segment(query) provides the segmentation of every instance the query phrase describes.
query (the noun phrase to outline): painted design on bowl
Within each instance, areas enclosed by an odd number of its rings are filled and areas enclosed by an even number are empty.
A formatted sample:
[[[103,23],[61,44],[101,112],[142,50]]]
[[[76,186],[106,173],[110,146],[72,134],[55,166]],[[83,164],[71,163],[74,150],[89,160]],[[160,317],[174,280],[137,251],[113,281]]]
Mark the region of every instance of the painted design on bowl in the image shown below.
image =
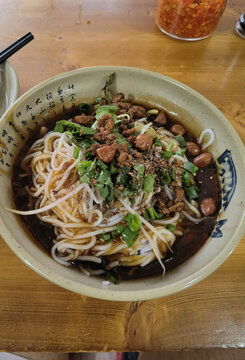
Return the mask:
[[[235,166],[232,157],[230,150],[226,149],[217,159],[219,166],[219,171],[218,171],[221,181],[221,188],[222,206],[222,210],[226,210],[232,198],[236,188],[237,180],[237,175]],[[222,237],[223,236],[221,228],[227,221],[227,219],[222,219],[217,221],[216,225],[211,237],[214,238]]]

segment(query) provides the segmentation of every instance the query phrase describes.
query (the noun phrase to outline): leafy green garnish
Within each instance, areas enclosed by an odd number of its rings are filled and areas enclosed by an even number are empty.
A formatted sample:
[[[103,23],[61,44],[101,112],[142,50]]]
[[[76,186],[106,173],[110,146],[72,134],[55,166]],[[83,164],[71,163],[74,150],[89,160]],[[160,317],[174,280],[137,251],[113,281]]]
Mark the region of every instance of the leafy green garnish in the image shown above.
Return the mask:
[[[96,130],[91,128],[80,125],[67,120],[61,120],[57,122],[54,129],[54,132],[59,132],[61,133],[68,132],[73,136],[92,135],[96,133]]]
[[[117,225],[117,229],[111,233],[116,236],[118,234],[119,234],[124,242],[130,247],[133,245],[137,238],[139,234],[139,230],[141,226],[141,221],[138,215],[129,213],[124,217],[124,221],[128,224],[126,225]]]
[[[119,175],[118,175],[116,180],[117,184],[125,186],[123,185],[126,185],[128,178],[128,174],[125,172],[120,172]]]
[[[126,144],[124,143],[128,144],[128,147],[131,147],[131,144],[124,138],[122,134],[121,134],[116,130],[114,130],[113,133],[116,137],[115,140],[116,140],[118,144]]]
[[[187,187],[194,183],[193,175],[188,171],[185,171],[182,176],[182,182],[185,187]]]
[[[135,242],[139,234],[138,232],[133,231],[128,227],[130,226],[126,226],[121,234],[121,236],[123,240],[127,245],[129,247],[131,247]]]
[[[127,223],[127,224],[131,230],[136,232],[137,231],[139,230],[141,226],[141,222],[140,218],[137,214],[133,214],[129,213],[124,217],[124,221],[128,222]]]
[[[86,160],[79,162],[78,166],[77,164],[77,169],[80,176],[80,182],[83,183],[90,183],[91,180],[93,176],[96,165],[96,161]]]
[[[166,227],[166,229],[172,232],[173,232],[177,229],[176,228],[173,224],[167,224]]]
[[[94,185],[99,191],[101,196],[105,199],[109,201],[113,200],[113,185],[110,173],[107,167],[104,163],[99,160],[93,160],[95,161],[89,160],[85,160],[80,162],[77,166],[77,169],[80,176],[80,182],[85,183],[90,183],[92,179],[96,180],[96,181]]]
[[[112,240],[112,238],[110,234],[111,233],[105,233],[107,234],[102,234],[100,235],[100,239],[105,242],[108,242]]]
[[[154,145],[158,147],[162,146],[161,140],[158,138],[157,137],[154,141]]]
[[[143,164],[134,164],[133,166],[134,170],[136,170],[140,176],[143,176],[144,174],[145,168]]]
[[[110,172],[111,174],[115,174],[119,171],[118,170],[111,162],[110,167]]]
[[[173,144],[172,142],[168,144],[166,148],[166,151],[170,152],[171,148],[172,150]]]
[[[146,210],[148,214],[148,218],[150,218],[152,220],[160,219],[162,218],[162,214],[158,213],[155,209],[154,207],[151,207]]]
[[[165,159],[170,159],[172,157],[173,153],[174,152],[168,151],[163,151],[165,152],[161,152],[161,157]]]
[[[179,144],[181,148],[185,148],[186,146],[186,141],[183,136],[179,135],[178,135],[174,137],[175,139]]]
[[[187,149],[183,149],[179,151],[175,154],[177,155],[182,156],[185,154],[186,150]]]
[[[198,198],[198,188],[195,186],[191,186],[186,188],[185,187],[185,192],[187,197],[190,199],[194,199]]]
[[[127,189],[124,189],[121,194],[121,197],[125,198],[130,197],[135,194],[135,191]]]
[[[101,118],[105,115],[109,115],[110,116],[114,119],[115,119],[115,115],[118,110],[118,107],[115,105],[102,105],[98,107],[96,111],[96,115],[95,116],[97,120]]]
[[[116,276],[114,272],[112,271],[114,270],[105,270],[105,274],[108,281],[109,281],[113,284],[118,284],[119,281]]]
[[[176,174],[171,173],[171,171],[167,171],[166,169],[162,168],[161,170],[161,174],[162,176],[160,181],[161,185],[170,184],[173,179],[174,179],[175,175]]]
[[[97,180],[95,186],[100,192],[101,196],[105,199],[109,200],[109,201],[113,200],[113,184],[111,179],[110,172],[107,170],[102,170],[96,180]]]
[[[151,174],[150,174],[146,176],[144,180],[143,187],[144,192],[149,193],[153,191],[154,184],[155,180],[154,181],[155,175]]]
[[[73,156],[76,160],[77,159],[79,155],[80,149],[79,147],[75,145],[75,147],[73,152]]]
[[[190,173],[195,174],[197,172],[198,168],[198,167],[191,162],[186,162],[184,165],[184,169],[189,171]]]

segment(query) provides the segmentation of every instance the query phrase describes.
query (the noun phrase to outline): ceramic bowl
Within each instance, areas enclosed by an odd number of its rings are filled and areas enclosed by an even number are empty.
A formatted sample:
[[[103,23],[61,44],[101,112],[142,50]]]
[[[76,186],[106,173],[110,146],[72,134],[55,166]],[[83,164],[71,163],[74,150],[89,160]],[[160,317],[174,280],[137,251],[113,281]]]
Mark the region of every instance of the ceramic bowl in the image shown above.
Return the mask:
[[[9,62],[5,62],[2,64],[0,64],[0,118],[8,108],[15,102],[19,95],[19,83],[17,75],[14,69]]]
[[[106,300],[130,301],[143,300],[168,295],[186,288],[205,278],[222,264],[234,249],[242,236],[244,231],[244,191],[245,157],[243,145],[232,127],[220,111],[206,99],[198,93],[185,85],[162,75],[139,69],[123,67],[92,67],[73,71],[56,76],[34,87],[17,100],[1,119],[0,124],[0,222],[1,234],[5,241],[21,260],[46,279],[67,289],[85,295]],[[101,279],[94,277],[87,277],[77,270],[64,267],[53,260],[31,237],[19,217],[4,210],[5,207],[14,207],[11,185],[11,172],[16,156],[25,142],[31,135],[36,127],[50,120],[58,113],[65,112],[82,100],[91,101],[101,94],[102,89],[108,76],[116,72],[116,90],[125,93],[127,97],[133,98],[163,107],[177,116],[186,127],[197,133],[206,128],[212,128],[217,136],[211,150],[217,161],[221,182],[223,203],[221,212],[212,235],[205,245],[189,260],[167,273],[164,278],[158,276],[137,280],[124,281],[117,285],[103,286]]]

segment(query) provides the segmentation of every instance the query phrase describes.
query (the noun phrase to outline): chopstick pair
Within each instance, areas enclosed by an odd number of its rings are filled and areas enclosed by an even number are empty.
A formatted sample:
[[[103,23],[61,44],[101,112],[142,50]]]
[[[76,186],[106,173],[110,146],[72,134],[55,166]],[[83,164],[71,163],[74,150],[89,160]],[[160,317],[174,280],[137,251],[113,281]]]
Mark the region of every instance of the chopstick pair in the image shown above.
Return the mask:
[[[32,33],[30,32],[25,35],[17,40],[13,43],[4,49],[0,52],[0,64],[4,62],[11,56],[27,44],[34,39],[34,37]]]

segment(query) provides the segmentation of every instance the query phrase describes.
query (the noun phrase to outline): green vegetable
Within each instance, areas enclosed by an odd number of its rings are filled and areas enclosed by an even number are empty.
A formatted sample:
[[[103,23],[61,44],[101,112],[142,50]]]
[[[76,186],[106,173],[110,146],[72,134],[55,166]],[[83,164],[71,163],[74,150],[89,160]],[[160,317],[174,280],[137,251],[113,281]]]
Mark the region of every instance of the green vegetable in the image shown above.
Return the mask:
[[[127,189],[126,189],[122,191],[121,196],[122,197],[124,198],[129,197],[135,194],[135,191]]]
[[[131,247],[135,242],[139,234],[139,233],[132,230],[131,230],[129,226],[126,226],[123,231],[122,230],[121,236],[123,240],[127,245],[129,247]]]
[[[113,201],[113,184],[112,182],[110,173],[107,167],[104,163],[99,160],[98,161],[84,160],[79,163],[77,167],[78,172],[80,176],[80,182],[85,183],[90,183],[92,179],[96,180],[96,182],[94,186],[99,190],[101,196],[105,199],[109,201]]]
[[[118,170],[111,162],[110,168],[110,172],[111,174],[115,174],[119,171]]]
[[[151,207],[147,209],[148,215],[149,213],[149,218],[152,220],[161,219],[162,217],[162,215],[157,212],[154,207]]]
[[[186,194],[189,199],[194,199],[198,198],[198,188],[195,186],[191,186],[186,188],[185,187],[185,192]]]
[[[75,147],[73,152],[73,156],[76,160],[77,159],[79,155],[80,149],[79,147],[75,145]]]
[[[183,136],[179,135],[178,135],[174,137],[175,139],[179,144],[181,148],[185,148],[186,144],[186,142]]]
[[[114,130],[113,133],[116,137],[115,140],[116,140],[118,144],[126,144],[124,143],[128,144],[128,147],[131,147],[131,145],[123,136],[123,135],[118,132],[119,131]]]
[[[54,130],[56,132],[65,133],[63,132],[68,132],[72,135],[75,136],[88,135],[92,135],[96,133],[96,130],[90,128],[74,123],[67,120],[61,120],[57,122],[56,123]]]
[[[102,170],[96,180],[97,180],[97,184],[96,182],[95,186],[100,192],[101,196],[105,199],[109,200],[109,201],[113,200],[113,184],[111,178],[110,173],[108,170],[104,169],[105,170]]]
[[[96,166],[96,162],[95,161],[86,160],[79,162],[79,164],[77,165],[77,169],[80,176],[80,182],[83,183],[90,183],[91,178]]]
[[[161,182],[160,180],[161,185],[168,184],[166,185],[170,184],[173,179],[174,179],[175,175],[173,172],[172,174],[170,170],[169,173],[166,169],[162,168],[161,171],[161,176],[162,174]]]
[[[105,273],[107,280],[114,284],[118,284],[119,281],[116,276],[114,272],[112,271],[114,270],[105,270]]]
[[[172,149],[173,145],[173,143],[169,143],[166,148],[166,151],[170,151]]]
[[[108,168],[106,164],[100,160],[97,160],[97,165],[100,169],[105,170],[109,169]]]
[[[166,227],[166,229],[172,232],[173,232],[177,229],[176,228],[175,226],[171,224],[167,224]]]
[[[143,176],[144,174],[145,169],[144,165],[140,164],[134,164],[133,166],[134,170],[136,170],[139,174],[139,175]]]
[[[162,144],[159,138],[156,138],[154,142],[154,145],[158,147],[161,146],[162,146]]]
[[[82,113],[86,115],[89,115],[91,112],[91,105],[86,103],[80,103],[78,106],[78,110]]]
[[[149,176],[148,174],[144,180],[143,187],[144,192],[149,193],[153,191],[154,184],[155,180],[154,181],[155,175],[151,174],[149,174]]]
[[[99,143],[90,137],[86,137],[84,136],[80,139],[77,138],[76,141],[74,138],[76,145],[80,148],[90,148],[92,144],[97,144]]]
[[[100,235],[100,239],[106,242],[113,240],[112,239],[111,235],[108,233]]]
[[[197,172],[198,168],[199,167],[195,166],[192,162],[186,162],[184,165],[184,169],[189,171],[190,173],[195,174]]]
[[[116,120],[116,116],[115,115],[118,110],[118,107],[115,105],[102,105],[98,107],[96,111],[96,115],[95,116],[97,120],[101,118],[105,115],[109,115],[110,116],[115,120]]]
[[[128,178],[128,174],[126,172],[123,172],[119,173],[118,177],[117,175],[116,183],[120,185],[124,185],[122,186],[126,185]]]
[[[127,224],[131,230],[136,232],[137,231],[139,230],[141,226],[141,222],[140,218],[137,214],[133,214],[129,213],[124,217],[124,221],[128,222],[127,223]]]
[[[118,225],[117,224],[115,232],[116,230],[117,234],[121,234],[123,231],[125,226],[123,225]]]
[[[189,171],[185,171],[182,176],[182,181],[185,187],[187,187],[194,183],[194,180],[192,175]]]
[[[186,150],[187,149],[183,149],[179,151],[175,154],[177,155],[182,156],[185,154]]]
[[[161,157],[165,159],[168,159],[172,157],[173,153],[174,152],[168,151],[163,151],[165,152],[161,152]]]

